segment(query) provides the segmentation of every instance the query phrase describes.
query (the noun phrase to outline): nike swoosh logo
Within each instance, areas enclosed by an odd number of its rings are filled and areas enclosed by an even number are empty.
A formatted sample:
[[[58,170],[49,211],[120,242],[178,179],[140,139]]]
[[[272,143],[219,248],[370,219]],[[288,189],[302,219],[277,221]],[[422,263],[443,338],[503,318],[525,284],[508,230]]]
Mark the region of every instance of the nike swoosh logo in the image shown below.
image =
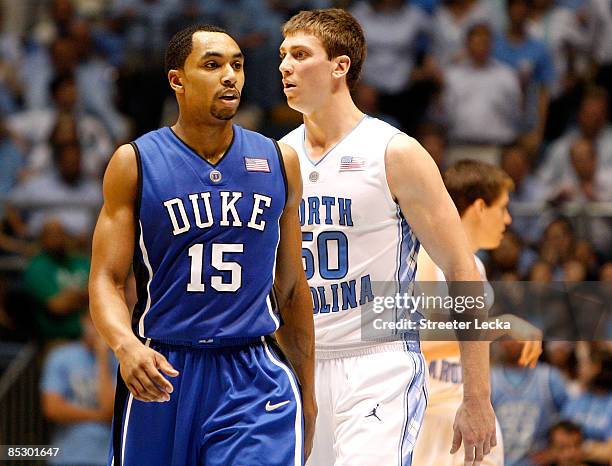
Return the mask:
[[[291,402],[288,400],[278,403],[274,404],[271,404],[269,400],[268,400],[265,406],[265,410],[268,412],[273,411]]]

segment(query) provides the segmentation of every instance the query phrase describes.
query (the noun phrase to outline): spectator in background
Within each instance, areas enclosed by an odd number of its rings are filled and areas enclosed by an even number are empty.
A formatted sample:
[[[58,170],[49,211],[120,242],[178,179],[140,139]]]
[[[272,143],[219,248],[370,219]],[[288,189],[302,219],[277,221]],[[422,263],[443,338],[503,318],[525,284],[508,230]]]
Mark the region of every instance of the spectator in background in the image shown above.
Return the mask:
[[[5,197],[14,189],[18,182],[24,166],[24,161],[22,153],[5,127],[3,121],[0,121],[0,197]],[[5,205],[6,199],[0,199],[0,255],[9,254],[30,254],[33,252],[32,245],[22,240],[26,237],[26,227],[17,215],[10,209],[5,209]]]
[[[246,84],[243,92],[246,104],[267,111],[280,104],[284,104],[285,100],[277,80],[266,78],[278,72],[278,33],[281,29],[284,21],[292,15],[286,16],[288,6],[277,0],[198,0],[201,15],[231,33],[236,40],[247,59],[245,63],[245,72],[250,78]],[[303,1],[300,9],[314,8]]]
[[[400,122],[391,116],[381,113],[380,108],[380,95],[378,90],[373,86],[364,82],[358,82],[353,92],[353,98],[355,103],[360,110],[372,117],[380,119],[396,127],[400,126]]]
[[[574,259],[580,262],[585,267],[587,274],[587,280],[598,280],[598,258],[591,243],[588,241],[583,239],[577,241],[574,250]]]
[[[548,459],[553,466],[586,466],[583,460],[582,448],[583,440],[582,432],[579,426],[569,421],[561,421],[552,426],[549,432],[548,439]]]
[[[26,218],[28,232],[31,237],[37,237],[40,233],[44,224],[51,218],[57,218],[69,234],[84,244],[88,243],[95,220],[95,213],[101,202],[101,188],[99,180],[93,180],[84,175],[81,168],[82,164],[81,149],[78,142],[72,140],[74,126],[70,125],[66,130],[58,131],[55,137],[56,141],[53,146],[53,158],[54,166],[52,170],[42,173],[27,180],[12,191],[9,196],[10,205],[21,212],[21,216]]]
[[[598,163],[599,155],[595,153],[596,147],[591,140],[580,138],[573,143],[570,150],[570,158],[571,170],[552,187],[549,197],[554,203],[569,202],[612,202],[612,165],[604,167]],[[585,231],[584,235],[595,247],[598,252],[604,256],[610,256],[612,247],[612,224],[609,218],[593,217],[583,219],[581,226]]]
[[[510,340],[500,342],[501,358],[500,365],[491,369],[492,404],[502,430],[504,442],[505,466],[525,465],[534,465],[529,457],[546,447],[547,433],[557,418],[560,411],[567,399],[566,388],[561,374],[554,368],[544,363],[539,363],[535,369],[527,369],[517,365],[522,347],[519,342]]]
[[[134,134],[139,135],[158,127],[161,119],[164,103],[170,92],[163,65],[165,46],[174,31],[170,30],[170,25],[181,11],[179,0],[114,0],[111,9],[111,16],[115,22],[120,24],[125,45],[125,62],[120,71],[119,85],[122,104],[122,109],[132,120]]]
[[[50,83],[55,75],[65,75],[74,74],[77,66],[78,60],[76,48],[74,40],[66,36],[61,36],[53,40],[48,46],[37,44],[31,46],[26,54],[22,63],[21,75],[29,77],[24,82],[25,109],[44,108],[49,106],[51,99],[49,93]]]
[[[127,136],[128,129],[125,120],[115,107],[117,71],[94,50],[91,32],[91,25],[86,20],[73,18],[68,25],[65,34],[57,37],[48,47],[37,45],[26,55],[23,65],[22,74],[29,77],[26,81],[26,108],[45,108],[51,105],[50,84],[56,76],[67,75],[74,75],[80,100],[79,104],[83,109],[98,116],[116,141],[123,141]]]
[[[546,211],[533,215],[533,213],[523,214],[516,210],[516,203],[532,203],[536,204],[544,202],[547,196],[547,190],[532,173],[532,164],[527,150],[521,144],[512,144],[503,149],[501,155],[501,167],[514,181],[516,188],[514,192],[510,194],[509,210],[514,219],[513,228],[529,246],[538,243],[546,226],[551,220],[551,216]]]
[[[612,354],[604,350],[591,351],[591,359],[596,368],[583,393],[574,398],[569,399],[563,409],[563,416],[581,426],[585,441],[584,449],[586,461],[602,464],[608,464],[612,455]]]
[[[417,139],[430,155],[440,170],[441,172],[448,166],[446,152],[447,152],[448,142],[445,132],[441,126],[431,123],[425,123],[420,125],[417,131]]]
[[[504,235],[498,248],[490,252],[490,266],[492,274],[492,279],[500,279],[505,274],[512,273],[517,275],[517,277],[525,277],[528,271],[537,259],[537,254],[531,249],[525,246],[520,237],[512,230],[507,230]]]
[[[40,336],[44,339],[75,339],[81,335],[80,314],[86,310],[88,303],[87,285],[89,270],[89,261],[86,257],[71,251],[68,238],[64,229],[59,221],[52,220],[45,224],[40,238],[42,250],[40,254],[31,259],[24,273],[23,280],[25,289],[32,297],[36,305],[36,320]]]
[[[432,90],[426,82],[436,80],[436,70],[429,59],[424,58],[421,64],[417,67],[417,55],[423,53],[423,41],[430,33],[429,18],[425,12],[418,7],[402,0],[360,0],[351,7],[350,12],[360,22],[368,43],[368,52],[363,67],[362,79],[366,83],[375,87],[380,95],[380,108],[382,112],[398,119],[406,131],[413,131],[428,106]]]
[[[578,379],[579,365],[577,355],[577,346],[575,342],[558,340],[553,340],[545,343],[544,347],[543,360],[560,371],[563,375],[566,382],[566,388],[570,397],[579,394],[582,388]],[[542,267],[549,265],[541,262]]]
[[[49,464],[66,466],[75,465],[101,466],[107,464],[109,443],[111,438],[111,420],[113,415],[114,395],[114,375],[117,371],[117,363],[106,345],[97,333],[88,313],[81,316],[83,334],[79,341],[56,347],[49,352],[44,363],[40,385],[42,409],[45,416],[53,425],[50,445],[61,449],[62,455],[56,459],[50,459]]]
[[[128,138],[129,127],[126,120],[116,107],[115,102],[117,95],[117,84],[118,72],[94,47],[91,22],[81,19],[72,22],[68,36],[73,40],[76,51],[77,64],[75,70],[75,74],[79,97],[84,111],[88,112],[98,117],[103,123],[115,141],[122,142]]]
[[[555,70],[555,78],[551,85],[551,103],[547,127],[547,136],[558,137],[572,118],[579,105],[580,94],[589,71],[590,62],[589,55],[591,33],[588,22],[576,11],[566,6],[557,4],[554,0],[533,0],[528,22],[528,31],[530,36],[539,40],[547,45],[551,53]]]
[[[444,111],[448,125],[450,142],[447,163],[451,164],[462,159],[471,158],[498,165],[500,153],[499,146],[513,141],[517,138],[521,113],[520,101],[521,93],[519,81],[513,69],[509,66],[491,58],[492,34],[489,26],[485,24],[476,24],[468,30],[466,38],[466,58],[459,63],[449,66],[445,72]]]
[[[612,174],[612,167],[608,168],[608,173],[601,171],[597,172],[597,159],[596,148],[592,141],[584,138],[580,138],[574,141],[570,149],[570,164],[571,170],[567,173],[563,179],[559,180],[557,185],[552,188],[551,198],[557,201],[601,201],[612,200],[612,192],[609,181]]]
[[[78,105],[79,97],[75,79],[72,74],[56,76],[49,85],[53,99],[52,104],[45,108],[30,109],[11,116],[8,120],[8,126],[25,144],[29,149],[29,155],[26,169],[29,176],[52,168],[52,144],[51,135],[63,126],[74,124],[74,139],[78,141],[82,150],[84,171],[88,176],[101,177],[102,172],[109,158],[115,143],[103,123],[94,115],[85,111]]]
[[[45,45],[49,44],[59,37],[66,36],[71,24],[77,17],[73,2],[72,0],[52,0],[46,3],[45,9],[42,13],[42,16],[33,29],[33,35],[36,41]]]
[[[538,172],[538,176],[542,185],[551,186],[571,175],[572,170],[570,153],[573,144],[579,139],[585,139],[593,142],[597,159],[597,171],[606,171],[612,169],[612,126],[608,122],[608,94],[603,88],[590,88],[585,94],[582,100],[578,114],[578,126],[568,131],[560,138],[552,143],[546,153]]]
[[[489,24],[492,28],[491,21],[493,12],[489,2],[484,0],[444,0],[435,12],[432,22],[432,41],[431,52],[436,61],[443,69],[452,64],[460,61],[464,56],[464,46],[466,42],[468,30],[476,24]]]
[[[567,219],[563,218],[557,218],[550,223],[546,228],[539,247],[540,258],[551,266],[553,273],[553,280],[562,280],[562,264],[571,259],[576,241],[573,227]]]
[[[523,92],[523,127],[521,132],[525,133],[523,142],[530,154],[535,154],[539,148],[543,138],[545,126],[547,120],[550,95],[550,86],[554,83],[555,73],[549,50],[545,44],[529,36],[527,23],[529,12],[529,0],[508,0],[507,5],[509,24],[505,32],[496,38],[494,57],[512,66],[518,74]]]

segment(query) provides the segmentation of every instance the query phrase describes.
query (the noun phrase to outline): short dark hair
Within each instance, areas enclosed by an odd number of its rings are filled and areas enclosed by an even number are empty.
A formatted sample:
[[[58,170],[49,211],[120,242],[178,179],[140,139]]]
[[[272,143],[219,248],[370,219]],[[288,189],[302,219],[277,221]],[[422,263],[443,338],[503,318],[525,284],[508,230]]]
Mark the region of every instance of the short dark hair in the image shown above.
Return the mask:
[[[187,57],[191,53],[193,46],[193,35],[197,32],[213,32],[222,33],[232,37],[227,31],[220,27],[206,24],[199,24],[190,26],[178,32],[172,37],[167,46],[165,56],[165,71],[167,75],[170,70],[183,68]]]
[[[563,420],[558,422],[551,427],[548,432],[548,436],[549,444],[552,440],[553,434],[558,430],[562,430],[574,434],[578,434],[582,437],[582,431],[581,427],[577,424],[571,421],[567,420]]]
[[[350,13],[342,9],[333,8],[299,12],[287,21],[281,29],[284,37],[301,32],[314,35],[321,41],[330,60],[342,55],[348,56],[351,61],[346,80],[349,90],[353,90],[360,78],[362,66],[366,56],[366,40],[361,25]]]
[[[65,72],[67,73],[62,73],[54,75],[49,85],[49,90],[53,96],[59,89],[62,86],[67,82],[74,83],[77,81],[73,73]]]
[[[510,191],[514,190],[514,183],[507,173],[497,166],[483,162],[469,159],[459,161],[445,171],[443,177],[444,183],[461,217],[470,205],[471,206],[477,199],[483,199],[487,206],[492,205],[500,196],[504,190]]]
[[[475,33],[485,32],[491,39],[492,33],[491,27],[488,22],[482,21],[481,22],[477,22],[473,24],[468,28],[466,36],[466,40],[469,41]]]

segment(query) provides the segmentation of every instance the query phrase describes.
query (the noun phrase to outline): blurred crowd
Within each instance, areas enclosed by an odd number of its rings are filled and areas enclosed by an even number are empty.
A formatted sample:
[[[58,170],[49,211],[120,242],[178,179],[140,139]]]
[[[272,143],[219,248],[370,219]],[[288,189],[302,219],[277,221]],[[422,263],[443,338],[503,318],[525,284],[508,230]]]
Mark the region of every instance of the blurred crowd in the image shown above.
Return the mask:
[[[277,139],[300,123],[300,115],[286,107],[280,82],[278,50],[282,23],[300,9],[337,6],[349,9],[362,24],[368,43],[368,55],[354,97],[362,111],[398,126],[421,142],[442,169],[462,158],[474,158],[500,165],[516,183],[509,207],[515,221],[498,249],[484,257],[490,280],[552,282],[612,281],[612,207],[612,167],[612,129],[609,110],[612,91],[612,0],[164,0],[2,0],[0,40],[0,341],[38,339],[50,347],[43,372],[42,393],[62,394],[65,409],[53,410],[58,398],[42,397],[47,418],[62,425],[78,420],[95,424],[109,418],[108,401],[100,394],[111,376],[99,368],[114,364],[88,332],[90,324],[82,319],[88,305],[87,284],[91,233],[101,201],[101,179],[113,148],[157,127],[174,123],[177,109],[162,68],[168,39],[183,26],[198,22],[217,24],[232,33],[245,53],[247,81],[237,122]],[[561,459],[583,449],[578,444],[612,438],[610,392],[610,359],[606,349],[569,344],[547,346],[546,360],[555,381],[547,416],[529,436],[516,426],[518,450],[542,464],[578,464]],[[607,415],[607,429],[592,428],[598,416],[584,420],[568,401],[576,402],[603,392],[604,405],[592,404]],[[556,359],[559,348],[588,369],[589,378]],[[497,378],[518,386],[525,381],[511,369]],[[538,431],[537,444],[524,446]],[[55,347],[55,341],[72,341],[71,345]],[[538,402],[522,400],[522,408]],[[87,411],[70,411],[78,404]],[[134,295],[132,281],[126,293]],[[66,428],[59,434],[71,438]]]

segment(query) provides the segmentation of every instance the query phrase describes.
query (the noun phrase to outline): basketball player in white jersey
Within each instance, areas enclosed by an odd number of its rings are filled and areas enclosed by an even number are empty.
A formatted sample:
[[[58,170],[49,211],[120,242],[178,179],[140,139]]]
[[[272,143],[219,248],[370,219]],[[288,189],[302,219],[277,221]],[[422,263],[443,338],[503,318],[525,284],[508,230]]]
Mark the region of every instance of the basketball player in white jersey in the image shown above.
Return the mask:
[[[305,123],[282,139],[297,151],[305,184],[301,212],[304,266],[314,304],[317,365],[315,379],[319,412],[309,466],[404,466],[412,464],[412,453],[426,404],[426,369],[416,335],[407,341],[365,341],[361,335],[360,320],[362,307],[373,300],[373,283],[394,283],[398,290],[409,290],[414,278],[420,241],[449,278],[458,281],[481,281],[457,213],[433,160],[416,141],[386,123],[361,113],[349,94],[358,80],[366,48],[362,28],[348,12],[338,9],[302,11],[284,24],[280,71],[289,107],[302,112]],[[495,444],[495,420],[489,397],[489,345],[478,342],[461,342],[464,377],[464,400],[457,412],[452,450],[456,452],[463,441],[467,465],[478,464]]]
[[[455,164],[444,173],[444,183],[460,214],[462,224],[472,251],[495,249],[499,246],[505,229],[512,221],[507,208],[510,192],[513,188],[513,181],[504,171],[494,165],[472,160],[465,160]],[[421,341],[421,347],[429,368],[429,398],[424,420],[414,453],[414,463],[419,466],[460,466],[464,464],[463,451],[451,455],[447,446],[453,436],[453,413],[461,403],[463,394],[459,345],[450,338],[446,341]],[[498,318],[511,323],[511,330],[492,331],[485,337],[489,341],[507,335],[522,342],[523,346],[519,363],[525,366],[535,367],[542,350],[541,342],[542,334],[540,330],[518,317],[505,314]],[[417,282],[445,281],[445,276],[422,247],[418,257]],[[483,461],[483,465],[504,466],[504,455],[500,429],[497,425],[497,445]],[[484,265],[478,257],[474,255],[482,280],[487,281]],[[487,288],[488,304],[492,304],[492,288]]]

